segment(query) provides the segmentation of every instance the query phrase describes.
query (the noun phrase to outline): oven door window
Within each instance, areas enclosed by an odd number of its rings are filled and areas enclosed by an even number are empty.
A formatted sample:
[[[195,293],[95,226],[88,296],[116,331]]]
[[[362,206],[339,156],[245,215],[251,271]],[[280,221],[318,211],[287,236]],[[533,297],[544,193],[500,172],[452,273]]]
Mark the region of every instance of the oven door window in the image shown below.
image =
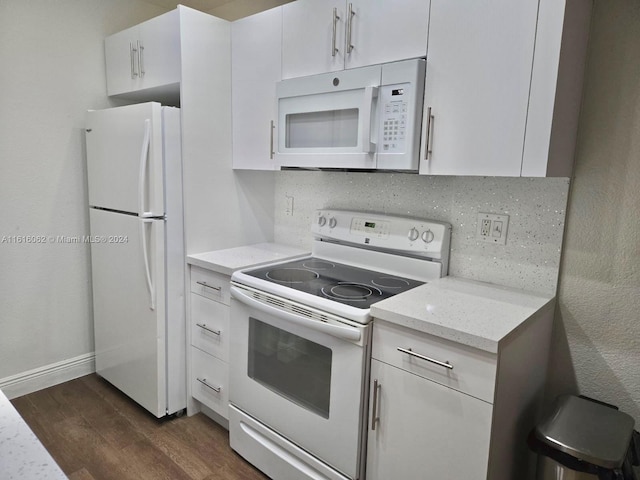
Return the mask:
[[[249,318],[248,376],[266,387],[300,406],[325,418],[329,418],[331,379],[332,351],[328,348],[253,318]]]

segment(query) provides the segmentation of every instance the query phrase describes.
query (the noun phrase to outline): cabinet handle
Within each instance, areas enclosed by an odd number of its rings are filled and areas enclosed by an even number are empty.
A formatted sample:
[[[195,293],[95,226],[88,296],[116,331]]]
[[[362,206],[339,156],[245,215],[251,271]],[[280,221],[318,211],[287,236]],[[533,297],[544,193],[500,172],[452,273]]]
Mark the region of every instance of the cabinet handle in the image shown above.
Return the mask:
[[[196,283],[201,286],[215,290],[219,292],[221,291],[221,287],[217,287],[210,285],[203,281],[197,281]]]
[[[275,124],[273,120],[271,120],[270,125],[270,159],[273,159],[275,154],[274,147],[274,134]]]
[[[376,380],[374,380],[373,393],[372,418],[371,416],[371,430],[375,432],[376,424],[380,419],[378,409],[378,395],[381,385],[376,378]]]
[[[222,387],[220,386],[214,386],[207,382],[206,378],[201,378],[197,377],[197,381],[198,381],[210,389],[218,393],[221,391]]]
[[[401,352],[428,362],[441,366],[450,370],[454,368],[448,361],[444,362],[439,361],[425,356],[414,352],[410,348],[406,349],[405,348],[397,347],[397,350]]]
[[[138,53],[138,59],[139,73],[140,77],[143,77],[145,73],[144,66],[144,46],[139,42],[141,41],[137,41]]]
[[[349,2],[347,18],[347,41],[346,46],[347,44],[346,54],[350,54],[355,47],[352,43],[352,29],[353,17],[355,16],[355,12],[353,9],[353,4]]]
[[[137,72],[135,70],[135,59],[137,51],[132,42],[130,42],[130,50],[131,70],[131,77],[133,80],[137,76]]]
[[[214,330],[210,328],[205,324],[196,323],[196,327],[197,326],[208,332],[212,333],[219,336],[221,335],[221,331],[219,330]]]
[[[431,142],[432,137],[431,133],[433,126],[434,117],[431,112],[432,112],[432,107],[428,107],[427,112],[426,136],[425,143],[425,160],[429,160],[432,153],[432,149]]]
[[[340,18],[337,13],[337,9],[335,6],[333,9],[333,25],[332,46],[332,57],[335,57],[337,53],[339,50],[336,46],[337,26],[337,22]]]

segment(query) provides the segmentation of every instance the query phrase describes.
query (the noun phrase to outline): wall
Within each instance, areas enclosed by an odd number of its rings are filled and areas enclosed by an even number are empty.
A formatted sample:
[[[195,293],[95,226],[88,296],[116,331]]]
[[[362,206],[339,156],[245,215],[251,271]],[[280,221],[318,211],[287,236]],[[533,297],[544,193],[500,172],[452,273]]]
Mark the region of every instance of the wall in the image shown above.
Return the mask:
[[[167,10],[133,0],[0,0],[0,178],[0,266],[0,380],[36,368],[92,354],[93,346],[89,245],[57,243],[47,237],[84,235],[88,233],[88,222],[83,129],[85,110],[114,106],[106,97],[103,42],[105,36],[162,13]],[[27,235],[44,237],[45,243],[14,243]]]
[[[446,221],[452,224],[452,240],[449,274],[554,295],[556,291],[568,190],[568,180],[560,178],[553,179],[419,176],[414,174],[382,173],[349,173],[306,171],[286,171],[277,173],[276,187],[275,240],[308,248],[311,244],[310,227],[314,212],[319,208],[333,208],[363,210]],[[476,241],[477,212],[502,213],[510,216],[506,247]],[[285,216],[286,196],[294,196],[294,216]]]
[[[640,127],[640,3],[636,0],[596,0],[593,15],[583,106],[580,123],[576,163],[567,219],[567,229],[562,263],[556,326],[552,376],[553,394],[578,390],[584,394],[615,404],[635,418],[637,428],[640,423]]]
[[[218,6],[206,12],[217,17],[232,21],[287,3],[294,0],[261,0],[257,1],[253,0],[235,0],[223,2],[221,6]]]

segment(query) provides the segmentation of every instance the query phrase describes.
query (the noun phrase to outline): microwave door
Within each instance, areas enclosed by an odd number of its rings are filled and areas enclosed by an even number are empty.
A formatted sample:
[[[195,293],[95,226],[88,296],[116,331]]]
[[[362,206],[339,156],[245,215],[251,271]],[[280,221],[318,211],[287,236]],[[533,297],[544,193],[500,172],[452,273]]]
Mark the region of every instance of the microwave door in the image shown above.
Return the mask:
[[[276,160],[283,167],[354,169],[372,169],[376,167],[376,151],[378,99],[378,87],[380,80],[380,66],[347,72],[288,80],[278,83],[278,136]]]

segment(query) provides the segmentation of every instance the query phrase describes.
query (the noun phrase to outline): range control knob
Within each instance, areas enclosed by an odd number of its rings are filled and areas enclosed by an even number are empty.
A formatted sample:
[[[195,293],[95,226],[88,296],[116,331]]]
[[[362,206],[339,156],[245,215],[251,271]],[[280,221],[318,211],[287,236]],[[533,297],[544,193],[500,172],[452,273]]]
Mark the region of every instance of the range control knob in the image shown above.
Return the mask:
[[[317,222],[318,220],[318,225],[321,227],[325,225],[326,223],[326,218],[323,216],[319,216]]]
[[[409,231],[407,236],[410,241],[414,241],[418,239],[419,235],[420,235],[418,230],[414,227]]]
[[[427,230],[423,232],[421,236],[422,240],[426,243],[429,243],[433,241],[434,239],[434,234],[431,230]]]
[[[336,227],[337,223],[337,222],[336,218],[332,217],[329,221],[329,227],[332,228]]]

